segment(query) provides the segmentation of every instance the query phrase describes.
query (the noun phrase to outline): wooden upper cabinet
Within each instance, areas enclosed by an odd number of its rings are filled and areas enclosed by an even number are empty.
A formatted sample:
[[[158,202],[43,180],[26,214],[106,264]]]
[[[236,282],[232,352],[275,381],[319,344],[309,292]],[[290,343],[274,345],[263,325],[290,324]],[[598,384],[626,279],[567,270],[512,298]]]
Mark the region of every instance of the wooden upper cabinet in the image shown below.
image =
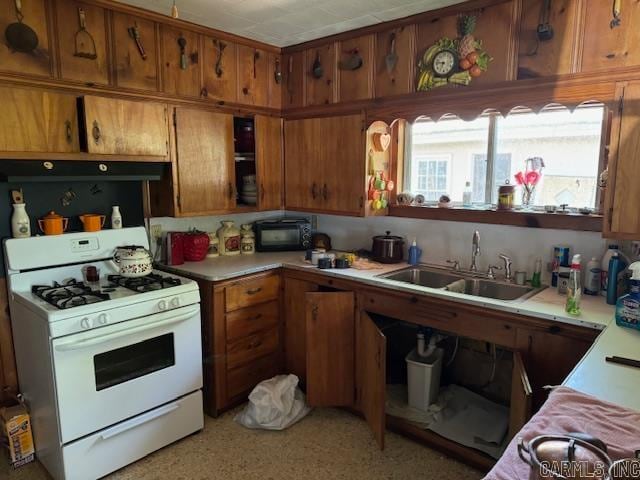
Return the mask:
[[[237,102],[237,46],[229,41],[207,36],[201,36],[202,63],[204,84],[203,85],[205,96],[210,99],[231,102]]]
[[[373,43],[374,39],[373,35],[366,35],[350,39],[338,43],[338,64],[339,86],[339,102],[366,99],[371,98],[373,94],[374,55],[373,48]],[[359,68],[352,69],[359,64]]]
[[[621,24],[614,28],[609,27],[612,16],[612,2],[604,1],[588,2],[588,6],[585,5],[584,23],[582,32],[584,37],[582,52],[581,72],[605,71],[617,68],[640,65],[640,50],[638,46],[640,39],[640,32],[637,27],[640,22],[640,2],[633,0],[621,0]]]
[[[173,95],[195,97],[200,96],[201,91],[200,70],[199,39],[196,33],[183,29],[173,28],[163,24],[161,29],[162,45],[163,88],[166,93]]]
[[[122,88],[149,91],[159,91],[157,40],[156,24],[152,21],[139,17],[118,12],[112,12],[112,33],[113,41],[115,82],[118,87]]]
[[[110,62],[107,44],[107,15],[104,8],[97,6],[72,0],[56,0],[55,4],[58,29],[58,44],[60,64],[60,72],[63,79],[91,85],[107,85],[109,81],[109,70]]]
[[[283,141],[282,118],[256,115],[255,120],[256,151],[258,194],[257,202],[260,210],[276,210],[283,208],[283,186],[282,181],[283,173]]]
[[[549,22],[553,29],[554,35],[552,39],[547,41],[539,41],[537,35],[537,28],[540,22],[540,13],[546,0],[523,0],[519,35],[518,70],[518,79],[522,79],[542,76],[571,73],[575,71],[577,45],[578,37],[577,32],[578,0],[557,0],[550,3]]]
[[[268,53],[268,91],[269,105],[270,107],[280,109],[282,106],[282,95],[283,73],[282,56],[274,53]]]
[[[2,114],[0,118],[0,152],[20,152],[75,153],[80,151],[77,114],[76,99],[74,95],[62,94],[33,89],[22,89],[10,87],[0,87],[0,105],[2,105]]]
[[[111,98],[92,96],[84,96],[82,100],[83,126],[86,136],[85,148],[89,153],[128,156],[141,156],[168,157],[168,122],[166,105],[144,101],[130,101]]]
[[[283,79],[282,88],[282,104],[283,108],[303,107],[304,101],[304,78],[305,74],[304,55],[304,51],[299,51],[283,55],[282,60]]]
[[[384,442],[386,419],[385,405],[386,399],[386,338],[366,312],[361,312],[358,320],[356,338],[356,370],[358,374],[357,384],[359,395],[357,405],[369,425],[380,448],[384,449]]]
[[[355,335],[355,296],[353,292],[313,292],[304,294],[305,304],[306,332],[305,331],[307,383],[306,398],[309,405],[315,407],[340,406],[353,406],[355,402],[355,357],[354,353]]]
[[[607,238],[634,239],[640,238],[640,217],[636,208],[640,203],[640,184],[637,180],[637,174],[640,162],[640,82],[633,82],[621,88],[621,95],[623,99],[622,110],[615,119],[612,131],[612,137],[608,180],[605,207],[605,218],[603,228],[603,235]]]
[[[334,103],[336,100],[336,80],[337,72],[336,49],[335,43],[330,43],[323,46],[316,47],[305,51],[305,59],[304,64],[306,69],[304,82],[305,90],[305,101],[306,105],[320,105]]]
[[[409,25],[378,33],[376,37],[375,68],[375,97],[383,97],[408,93],[412,91],[415,67],[414,40],[415,29],[413,25]],[[395,53],[395,62],[392,60]]]
[[[248,46],[238,45],[238,101],[243,104],[259,106],[267,106],[269,102],[268,93],[269,56],[267,52]]]
[[[233,135],[233,115],[184,108],[175,108],[175,125],[177,141],[177,155],[176,162],[178,182],[179,208],[182,215],[204,214],[229,210],[235,208],[235,181]]]
[[[13,50],[8,44],[4,33],[8,25],[18,22],[14,0],[6,0],[1,3],[0,16],[0,30],[2,34],[2,41],[0,41],[0,71],[16,73],[23,75],[33,75],[50,77],[52,73],[52,66],[51,59],[52,55],[47,18],[49,10],[49,2],[42,0],[22,0],[22,7],[23,23],[31,27],[38,37],[38,43],[36,49],[32,52],[26,53]]]

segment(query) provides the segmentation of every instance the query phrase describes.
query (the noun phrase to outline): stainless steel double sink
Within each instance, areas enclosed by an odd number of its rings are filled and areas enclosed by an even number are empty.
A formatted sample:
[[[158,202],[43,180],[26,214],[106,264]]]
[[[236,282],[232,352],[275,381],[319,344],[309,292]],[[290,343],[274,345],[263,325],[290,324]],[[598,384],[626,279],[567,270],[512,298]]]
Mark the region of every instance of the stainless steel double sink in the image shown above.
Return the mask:
[[[459,289],[452,290],[469,295],[495,299],[503,301],[522,301],[535,295],[546,288],[545,286],[537,288],[526,285],[519,285],[501,280],[482,277],[474,273],[459,272],[442,268],[423,265],[409,267],[398,271],[380,275],[379,277],[406,283],[437,289],[444,289],[451,284],[460,280],[464,280],[464,290],[459,283]]]

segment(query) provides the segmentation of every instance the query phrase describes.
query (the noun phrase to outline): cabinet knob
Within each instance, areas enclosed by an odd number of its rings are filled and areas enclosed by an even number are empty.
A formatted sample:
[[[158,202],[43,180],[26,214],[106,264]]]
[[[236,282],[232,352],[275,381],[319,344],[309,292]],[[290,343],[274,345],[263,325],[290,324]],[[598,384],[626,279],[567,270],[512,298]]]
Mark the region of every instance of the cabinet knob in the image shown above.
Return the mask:
[[[316,199],[318,195],[317,186],[318,185],[314,182],[312,185],[311,191],[312,199]]]
[[[328,195],[329,195],[327,184],[325,182],[324,186],[323,184],[322,195],[325,201],[328,199]]]
[[[207,96],[208,98],[208,92],[207,88],[202,88],[201,91],[201,96],[206,98]]]
[[[66,122],[65,120],[65,126],[66,138],[68,143],[72,143],[72,130],[71,121],[67,120]]]
[[[249,93],[249,89],[247,87],[243,87],[242,92],[244,95],[248,95]]]

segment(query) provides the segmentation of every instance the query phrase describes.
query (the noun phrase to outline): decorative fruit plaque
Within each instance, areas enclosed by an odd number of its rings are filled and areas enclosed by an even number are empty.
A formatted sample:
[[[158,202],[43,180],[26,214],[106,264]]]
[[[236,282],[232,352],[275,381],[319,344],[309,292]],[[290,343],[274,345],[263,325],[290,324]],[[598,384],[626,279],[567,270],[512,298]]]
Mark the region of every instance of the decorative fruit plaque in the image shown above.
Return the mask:
[[[474,77],[478,77],[488,69],[488,64],[492,59],[482,47],[482,43],[473,36],[476,24],[476,15],[460,15],[458,21],[459,37],[453,40],[447,37],[443,37],[425,51],[418,63],[417,91],[425,91],[448,84],[469,85]]]

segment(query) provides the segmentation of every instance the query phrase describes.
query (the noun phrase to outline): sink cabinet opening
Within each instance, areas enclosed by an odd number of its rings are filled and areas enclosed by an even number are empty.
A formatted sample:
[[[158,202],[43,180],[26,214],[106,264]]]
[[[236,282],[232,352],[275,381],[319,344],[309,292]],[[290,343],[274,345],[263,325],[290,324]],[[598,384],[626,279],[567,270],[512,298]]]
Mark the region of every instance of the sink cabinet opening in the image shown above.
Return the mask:
[[[440,443],[450,450],[456,448],[452,444],[474,451],[471,463],[480,463],[477,458],[483,458],[490,464],[500,457],[513,435],[520,426],[512,413],[522,410],[520,395],[513,393],[522,389],[519,383],[522,375],[516,372],[520,368],[514,352],[487,342],[462,337],[370,312],[369,316],[386,339],[386,369],[385,410],[387,417],[387,425],[402,431],[411,431],[413,435],[420,434],[430,443]],[[436,346],[439,351],[424,358],[416,354],[418,332],[424,332],[427,338],[431,335],[437,340]],[[440,378],[435,384],[431,379],[434,375]],[[437,393],[432,393],[435,386]]]

